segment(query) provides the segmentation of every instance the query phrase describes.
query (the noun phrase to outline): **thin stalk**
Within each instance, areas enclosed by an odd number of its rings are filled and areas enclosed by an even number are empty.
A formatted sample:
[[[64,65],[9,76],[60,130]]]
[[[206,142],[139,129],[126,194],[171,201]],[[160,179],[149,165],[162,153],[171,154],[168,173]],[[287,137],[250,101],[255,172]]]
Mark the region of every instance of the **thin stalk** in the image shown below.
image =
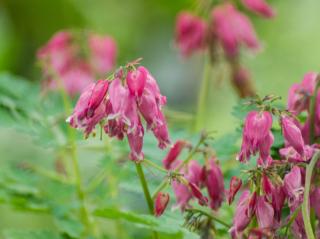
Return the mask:
[[[67,137],[70,153],[75,179],[77,194],[79,200],[81,204],[80,211],[80,216],[81,220],[85,227],[85,235],[92,232],[95,234],[95,229],[93,231],[90,217],[85,201],[86,201],[85,194],[83,187],[82,182],[79,166],[77,157],[77,153],[75,137],[74,131],[71,127],[67,127]],[[58,85],[63,101],[64,108],[66,115],[70,115],[72,110],[72,109],[69,97],[66,92],[61,79],[53,70],[53,76],[57,79]]]
[[[308,239],[315,239],[314,233],[313,232],[312,225],[310,220],[309,203],[310,184],[311,184],[312,173],[315,166],[320,157],[320,151],[317,151],[315,155],[314,155],[306,169],[305,185],[304,194],[304,199],[302,205],[302,212],[305,229],[307,236]]]
[[[310,110],[309,108],[310,116],[310,125],[309,129],[310,145],[314,143],[315,139],[315,112],[316,108],[317,96],[318,90],[320,86],[320,75],[318,75],[316,81],[317,82],[316,85],[314,93],[311,98],[310,105]]]
[[[147,165],[152,167],[158,170],[159,171],[167,174],[168,172],[167,170],[153,162],[149,160],[145,159],[142,161],[142,162]]]
[[[190,152],[187,157],[183,162],[183,163],[179,165],[174,172],[175,174],[179,173],[179,172],[192,158],[197,151],[199,147],[203,142],[204,141],[204,137],[202,135],[201,137],[197,144]],[[152,195],[153,200],[154,199],[160,191],[161,191],[167,187],[170,181],[166,177],[156,189]]]
[[[214,221],[215,221],[229,229],[230,227],[231,229],[231,225],[230,225],[217,217],[203,210],[194,208],[192,209],[186,209],[186,211],[194,212],[196,213],[200,213],[207,216],[209,218]]]
[[[135,162],[136,168],[136,170],[142,187],[146,201],[148,206],[149,212],[152,216],[154,213],[153,199],[151,197],[147,182],[145,176],[140,162],[136,163]],[[153,235],[154,239],[158,239],[159,237],[157,232],[155,231],[153,231]]]
[[[197,111],[195,119],[195,127],[194,125],[195,130],[200,130],[202,126],[203,127],[204,120],[204,116],[207,106],[207,102],[209,89],[210,77],[210,70],[211,66],[210,65],[210,61],[208,56],[205,56],[205,59],[203,72],[203,76],[202,80],[198,97]]]

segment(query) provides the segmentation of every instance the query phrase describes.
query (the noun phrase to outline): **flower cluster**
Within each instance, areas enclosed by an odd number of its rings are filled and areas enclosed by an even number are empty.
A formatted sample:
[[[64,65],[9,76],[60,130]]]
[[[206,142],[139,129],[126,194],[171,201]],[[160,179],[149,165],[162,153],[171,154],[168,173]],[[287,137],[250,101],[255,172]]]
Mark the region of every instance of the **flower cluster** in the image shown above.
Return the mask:
[[[208,22],[200,17],[189,12],[184,11],[178,14],[176,24],[176,43],[183,56],[187,57],[198,51],[207,50],[211,58],[212,63],[216,62],[218,57],[220,47],[222,47],[226,59],[231,69],[231,74],[232,84],[237,91],[240,97],[252,96],[254,92],[249,73],[239,62],[239,56],[240,48],[243,46],[254,51],[260,50],[260,44],[258,40],[254,29],[249,18],[244,13],[237,9],[235,5],[229,2],[216,5],[212,8]],[[241,0],[242,4],[249,10],[265,18],[270,18],[274,16],[274,10],[263,0]]]
[[[167,124],[161,108],[166,104],[166,98],[161,95],[157,82],[145,67],[141,66],[137,68],[132,64],[128,64],[125,68],[120,68],[112,75],[112,79],[108,80],[100,80],[95,83],[91,83],[82,93],[76,105],[72,114],[68,119],[68,121],[72,127],[82,130],[87,138],[98,123],[110,137],[115,137],[121,140],[126,136],[128,140],[131,150],[131,160],[142,160],[144,156],[142,150],[143,145],[144,129],[141,118],[145,119],[147,125],[147,129],[150,129],[158,140],[160,149],[166,147],[169,142]]]
[[[179,160],[178,157],[184,148],[191,148],[191,145],[185,141],[179,140],[171,147],[166,157],[163,160],[163,164],[164,168],[170,171],[177,172],[173,179],[172,185],[176,198],[177,204],[175,205],[183,211],[191,207],[190,201],[195,198],[200,206],[209,206],[211,209],[216,210],[220,207],[225,197],[224,182],[223,175],[217,160],[213,155],[206,162],[204,166],[201,166],[197,160],[191,160],[187,162]],[[201,191],[204,188],[208,189],[207,190],[208,199]]]
[[[45,81],[44,85],[45,89],[56,89],[60,87],[64,87],[68,94],[72,96],[76,94],[80,93],[98,77],[102,77],[114,67],[116,58],[117,50],[115,41],[111,37],[88,33],[77,33],[69,31],[62,31],[55,34],[49,41],[49,42],[38,51],[37,56],[42,68],[43,73],[45,77]]]
[[[254,154],[259,154],[257,161],[258,167],[250,172],[254,175],[248,179],[251,187],[252,192],[245,188],[237,204],[236,211],[234,217],[233,226],[230,231],[233,238],[241,238],[253,218],[256,218],[259,227],[253,229],[249,228],[249,233],[259,233],[267,238],[276,235],[279,229],[285,225],[291,220],[293,222],[286,226],[291,226],[291,232],[294,238],[307,238],[301,208],[304,196],[305,186],[306,168],[319,148],[316,139],[319,135],[317,132],[317,123],[319,119],[318,108],[320,101],[318,88],[319,82],[319,76],[315,73],[307,73],[300,84],[295,84],[289,89],[288,106],[287,110],[282,110],[276,109],[269,105],[259,105],[260,111],[253,111],[249,112],[245,120],[243,131],[243,136],[241,150],[238,156],[239,162],[247,162]],[[273,116],[278,117],[283,139],[283,146],[276,152],[272,152],[271,148],[274,141],[273,130]],[[319,199],[318,177],[314,177],[311,181],[310,206],[315,212],[317,219],[320,219],[318,203],[315,201]],[[291,212],[286,219],[283,219],[283,209],[287,206]],[[237,181],[231,180],[232,186],[236,192],[239,190]],[[231,203],[235,194],[231,192]],[[300,118],[302,112],[308,115]]]

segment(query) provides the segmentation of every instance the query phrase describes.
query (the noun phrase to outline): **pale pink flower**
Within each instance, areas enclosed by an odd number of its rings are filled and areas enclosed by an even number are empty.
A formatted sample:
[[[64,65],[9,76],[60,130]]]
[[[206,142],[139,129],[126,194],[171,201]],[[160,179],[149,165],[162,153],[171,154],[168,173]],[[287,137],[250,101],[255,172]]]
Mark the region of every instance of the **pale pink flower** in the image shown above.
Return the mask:
[[[259,227],[259,228],[266,229],[270,229],[273,227],[274,219],[274,210],[271,204],[266,201],[264,196],[258,196],[257,199],[256,204],[256,208],[255,215],[256,215]]]
[[[117,52],[117,48],[116,43],[112,38],[108,36],[104,36],[96,34],[89,34],[88,41],[90,52],[90,63],[95,73],[101,76],[103,76],[111,70],[115,65]]]
[[[206,44],[206,29],[207,27],[205,22],[200,17],[196,16],[191,13],[187,12],[182,12],[177,16],[176,27],[176,43],[181,52],[182,56],[188,56],[197,51],[205,48]]]
[[[290,208],[295,207],[300,204],[303,198],[304,187],[303,184],[301,172],[300,168],[298,166],[294,166],[289,173],[285,175],[284,180],[284,189],[286,194],[288,198],[288,204]]]
[[[155,202],[154,211],[154,215],[157,217],[161,216],[167,207],[168,203],[169,203],[170,197],[168,193],[159,192],[156,197]]]
[[[256,34],[252,25],[249,19],[243,14],[236,9],[232,4],[228,3],[223,4],[218,6],[213,9],[211,14],[212,18],[212,29],[213,33],[221,43],[223,47],[225,52],[228,56],[232,57],[238,54],[240,45],[244,45],[249,48],[255,50],[259,48],[259,43],[257,39]]]
[[[242,2],[246,8],[262,16],[267,18],[271,18],[275,15],[274,11],[270,5],[269,6],[265,0],[242,0]]]

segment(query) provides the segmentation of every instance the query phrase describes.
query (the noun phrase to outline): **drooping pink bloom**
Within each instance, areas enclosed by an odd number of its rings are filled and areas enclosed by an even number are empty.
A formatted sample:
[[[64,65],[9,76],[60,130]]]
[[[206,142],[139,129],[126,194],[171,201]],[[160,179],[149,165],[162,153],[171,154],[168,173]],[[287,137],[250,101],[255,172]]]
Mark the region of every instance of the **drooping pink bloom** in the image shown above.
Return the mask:
[[[289,110],[293,113],[297,115],[303,111],[309,109],[309,106],[310,98],[314,92],[316,84],[317,73],[313,72],[308,72],[310,73],[305,74],[303,79],[301,83],[297,83],[293,84],[289,90],[288,99],[288,104],[287,106]]]
[[[155,202],[154,211],[154,215],[157,217],[161,216],[167,207],[168,203],[169,203],[170,197],[168,193],[159,192],[156,197]]]
[[[270,230],[268,229],[256,228],[254,228],[250,230],[249,234],[248,239],[258,239],[271,238],[272,236],[272,234]]]
[[[203,172],[202,168],[197,161],[192,160],[188,163],[187,167],[183,168],[180,172],[184,174],[184,178],[187,180],[188,184],[191,184],[195,185],[199,188],[200,188],[203,182],[203,180],[202,176]],[[189,207],[189,202],[193,197],[193,195],[189,186],[175,180],[172,184],[174,192],[176,197],[177,205],[179,207],[183,210]],[[177,161],[174,163],[177,168],[179,166],[181,162]]]
[[[314,154],[315,150],[312,146],[306,145],[304,147],[304,151],[303,155],[305,156],[302,156],[291,146],[286,147],[279,150],[280,155],[289,162],[294,163],[298,163],[305,162],[310,160]]]
[[[259,227],[259,228],[266,229],[270,229],[273,227],[274,219],[274,210],[271,204],[266,201],[264,196],[259,196],[257,197],[256,206],[256,210],[255,212],[257,219]]]
[[[230,188],[227,194],[227,199],[229,206],[232,203],[236,194],[241,187],[242,183],[242,180],[239,178],[235,176],[233,176],[230,181]]]
[[[147,80],[148,74],[147,70],[143,67],[138,67],[138,69],[134,71],[129,71],[127,75],[127,79],[126,79],[130,93],[136,96],[141,96],[144,90],[145,85]]]
[[[165,169],[169,170],[172,167],[172,163],[177,159],[183,149],[187,144],[187,142],[183,140],[178,140],[170,149],[168,153],[165,158],[164,158],[162,162]]]
[[[293,121],[293,120],[288,117],[284,116],[281,118],[282,131],[286,144],[293,147],[301,156],[304,156],[304,143],[300,129],[299,129]]]
[[[209,160],[209,164],[206,169],[205,176],[205,184],[207,188],[208,192],[210,206],[213,210],[217,210],[221,205],[223,200],[224,200],[224,191],[225,193],[223,175],[219,165],[216,164],[215,159],[216,158],[213,158]]]
[[[241,234],[246,228],[249,224],[251,220],[255,210],[256,194],[250,195],[250,191],[249,190],[245,190],[240,197],[238,202],[233,220],[233,225],[230,230],[230,235],[231,233],[232,238],[241,238]]]
[[[194,198],[195,197],[198,201],[199,205],[204,206],[206,206],[208,203],[208,198],[204,196],[198,186],[197,187],[194,183],[190,183],[189,181],[189,185],[188,185],[191,190],[191,192]]]
[[[262,16],[267,18],[271,18],[275,15],[274,11],[271,6],[268,5],[265,0],[242,0],[242,4],[243,3],[245,7],[254,12]]]
[[[105,109],[106,105],[106,101],[104,99],[107,89],[104,89],[108,82],[102,81],[98,81],[97,83],[93,83],[89,86],[84,91],[81,95],[77,103],[71,116],[67,120],[72,127],[79,129],[83,131],[86,137],[90,134],[95,127],[106,115]],[[94,106],[94,108],[91,107]]]
[[[212,29],[213,33],[218,39],[221,43],[223,47],[225,52],[228,56],[232,57],[238,54],[239,48],[242,44],[249,48],[255,50],[259,48],[259,43],[257,39],[256,34],[252,25],[249,19],[243,14],[236,9],[232,4],[228,3],[223,4],[218,6],[213,9],[211,14],[212,18]]]
[[[205,22],[200,17],[196,16],[191,13],[187,12],[180,12],[177,18],[176,25],[176,43],[180,50],[182,55],[186,57],[199,50],[205,48],[206,44],[206,29],[207,27]]]
[[[304,187],[302,181],[302,177],[300,168],[298,166],[294,166],[289,173],[285,175],[284,180],[284,189],[288,198],[288,204],[290,208],[294,207],[294,208],[301,203],[303,199],[303,195]]]
[[[115,42],[112,38],[108,36],[104,36],[96,34],[89,34],[88,42],[90,51],[90,63],[95,73],[101,76],[103,76],[107,73],[115,66],[117,51],[117,47]]]
[[[310,206],[313,208],[318,219],[320,219],[320,202],[319,204],[320,198],[320,187],[315,187],[317,188],[314,188],[310,195]]]
[[[272,115],[268,112],[262,112],[252,111],[248,113],[246,118],[243,130],[243,136],[241,150],[237,158],[241,162],[245,162],[249,160],[251,155],[255,155],[258,151],[260,153],[260,157],[262,162],[269,162],[269,153],[271,146],[273,142],[273,136],[271,132],[272,122]]]

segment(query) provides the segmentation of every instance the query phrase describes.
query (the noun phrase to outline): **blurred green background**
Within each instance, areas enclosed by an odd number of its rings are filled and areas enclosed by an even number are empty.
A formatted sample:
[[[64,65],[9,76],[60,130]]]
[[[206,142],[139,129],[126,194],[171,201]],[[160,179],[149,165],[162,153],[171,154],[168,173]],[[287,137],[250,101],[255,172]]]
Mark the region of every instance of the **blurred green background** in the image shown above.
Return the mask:
[[[0,71],[6,71],[12,74],[22,76],[31,81],[36,82],[40,80],[40,71],[35,65],[35,51],[49,39],[56,31],[67,28],[83,28],[113,36],[118,43],[118,63],[122,64],[138,57],[143,57],[143,64],[147,66],[159,82],[163,94],[168,97],[168,104],[171,108],[192,113],[195,111],[198,90],[202,76],[203,55],[196,55],[189,59],[182,59],[174,45],[173,39],[175,16],[181,9],[192,9],[195,0],[161,0],[157,1],[147,0],[79,0],[0,0]],[[320,0],[274,0],[270,2],[277,11],[277,17],[271,20],[265,20],[253,15],[251,16],[264,49],[256,55],[249,54],[244,52],[242,61],[250,70],[259,94],[262,95],[272,93],[283,97],[283,103],[286,99],[288,88],[292,83],[300,81],[305,73],[309,71],[318,71],[320,67],[320,12]],[[208,128],[216,130],[219,135],[234,129],[235,120],[230,113],[237,99],[224,72],[218,72],[212,80],[207,121]],[[42,159],[51,153],[34,145],[29,138],[13,131],[2,127],[0,131],[0,157],[6,160],[29,157]],[[1,215],[0,228],[30,228],[41,224],[50,225],[50,217],[45,221],[43,217],[33,217],[30,221],[29,214],[17,213],[4,206],[0,206]],[[19,145],[19,150],[15,150],[16,145]]]

